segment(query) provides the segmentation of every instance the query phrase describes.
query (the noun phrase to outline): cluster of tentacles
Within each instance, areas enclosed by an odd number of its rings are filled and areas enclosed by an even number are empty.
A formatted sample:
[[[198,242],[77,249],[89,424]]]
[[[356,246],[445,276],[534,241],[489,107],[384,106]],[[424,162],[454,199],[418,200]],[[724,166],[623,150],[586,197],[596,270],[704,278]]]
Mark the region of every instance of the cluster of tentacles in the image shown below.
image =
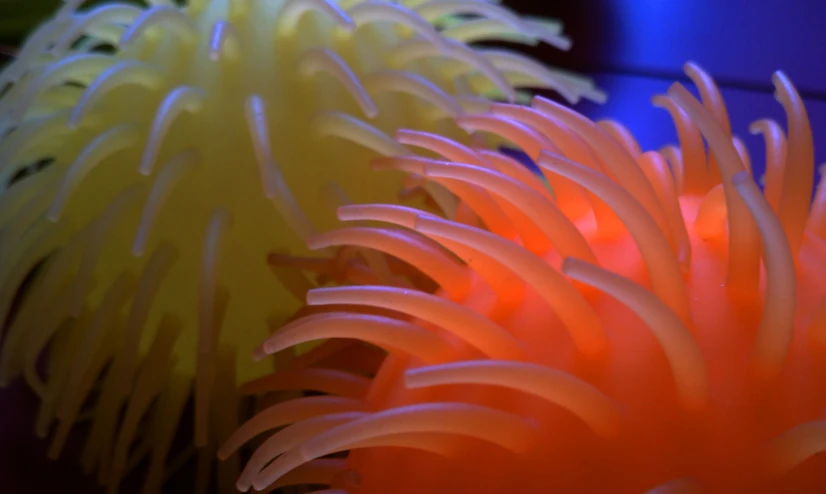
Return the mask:
[[[354,201],[396,201],[402,187],[413,203],[422,205],[421,191],[445,204],[454,199],[445,190],[398,176],[371,174],[365,164],[380,151],[404,149],[381,136],[407,126],[461,137],[453,119],[484,106],[489,98],[520,99],[519,87],[555,89],[571,100],[604,98],[587,79],[543,66],[515,52],[470,47],[473,42],[498,39],[533,44],[545,41],[566,50],[570,44],[557,22],[522,18],[494,2],[445,0],[388,2],[373,0],[193,0],[183,8],[165,0],[151,0],[146,7],[109,2],[81,11],[83,0],[67,0],[58,12],[34,32],[0,76],[0,317],[3,324],[0,382],[23,376],[42,400],[36,432],[45,437],[54,428],[49,456],[58,457],[77,421],[90,421],[81,463],[113,491],[131,466],[150,458],[145,492],[157,492],[163,482],[171,443],[188,398],[195,396],[195,443],[200,449],[199,491],[206,486],[215,447],[237,424],[239,409],[233,385],[272,371],[272,361],[256,363],[247,358],[272,324],[281,323],[296,310],[306,288],[328,281],[311,279],[301,269],[328,262],[303,258],[306,238],[335,225],[335,207]],[[339,252],[338,270],[330,279],[350,279],[383,260],[353,249]],[[225,490],[231,489],[238,464],[225,463],[218,473]],[[274,278],[263,261],[273,251]],[[41,355],[47,357],[46,371],[37,368]],[[320,137],[346,137],[365,145]]]
[[[492,104],[488,111],[458,120],[467,131],[493,133],[520,147],[536,161],[550,186],[498,152],[464,145],[437,134],[403,129],[395,134],[398,142],[435,153],[436,158],[397,154],[372,162],[377,174],[411,173],[444,187],[461,199],[461,206],[441,214],[393,204],[347,205],[338,209],[338,219],[353,224],[309,238],[311,249],[343,245],[373,248],[417,268],[441,287],[433,294],[402,285],[365,282],[308,291],[308,312],[279,328],[256,351],[259,358],[313,340],[330,339],[287,370],[246,383],[244,392],[264,395],[264,406],[218,450],[225,458],[253,439],[257,447],[237,481],[239,490],[269,490],[286,485],[328,486],[318,493],[534,493],[819,492],[826,484],[824,456],[816,457],[826,446],[826,191],[822,185],[810,204],[814,173],[812,139],[805,107],[786,75],[777,72],[772,80],[788,118],[788,131],[772,119],[755,122],[750,131],[764,136],[767,150],[765,193],[755,184],[745,147],[731,132],[726,108],[713,80],[691,63],[685,68],[702,95],[699,100],[678,83],[652,101],[672,115],[681,144],[643,153],[630,133],[616,122],[594,122],[544,98],[535,98],[530,106]],[[324,354],[359,341],[384,348],[389,354],[374,377],[359,370],[360,353],[333,362]],[[293,390],[313,392],[275,405],[265,397]]]

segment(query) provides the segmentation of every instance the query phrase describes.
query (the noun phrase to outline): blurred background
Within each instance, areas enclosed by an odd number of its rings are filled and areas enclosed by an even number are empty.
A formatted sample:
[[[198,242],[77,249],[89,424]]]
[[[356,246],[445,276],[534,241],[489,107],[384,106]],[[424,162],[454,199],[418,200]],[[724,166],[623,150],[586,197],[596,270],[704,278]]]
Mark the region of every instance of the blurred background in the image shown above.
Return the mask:
[[[745,142],[755,165],[762,168],[765,157],[762,137],[749,135],[749,123],[762,118],[772,118],[785,126],[785,115],[781,106],[773,97],[772,74],[779,69],[787,74],[805,100],[814,135],[816,164],[826,161],[826,65],[816,54],[826,43],[826,2],[803,0],[597,0],[567,1],[505,0],[507,5],[525,14],[544,15],[561,19],[575,44],[569,52],[560,52],[548,46],[527,51],[552,64],[586,73],[594,77],[610,97],[605,105],[581,104],[575,108],[593,118],[612,118],[626,125],[639,141],[643,150],[656,149],[677,139],[668,113],[649,104],[652,95],[664,93],[675,80],[693,90],[690,80],[682,72],[686,61],[696,62],[715,78],[727,104],[734,134]]]
[[[668,113],[650,106],[651,96],[665,92],[675,79],[690,85],[681,68],[686,61],[695,61],[715,77],[727,103],[734,133],[746,143],[754,163],[761,167],[765,156],[762,139],[749,134],[748,125],[756,119],[770,117],[785,125],[783,109],[774,99],[770,75],[779,68],[786,72],[805,99],[814,133],[816,164],[826,160],[826,66],[815,53],[826,46],[826,2],[808,0],[505,0],[504,4],[522,13],[561,19],[575,46],[565,54],[549,47],[520,49],[549,64],[592,75],[610,97],[605,105],[582,103],[575,108],[593,118],[609,117],[625,124],[637,138],[645,151],[677,141]],[[18,382],[0,391],[0,492],[11,494],[50,492],[95,494],[100,492],[92,479],[82,475],[70,453],[58,462],[45,461],[45,442],[32,438],[36,400],[23,384]],[[0,64],[9,59],[32,27],[51,13],[61,0],[0,0]],[[188,493],[186,477],[168,491]]]

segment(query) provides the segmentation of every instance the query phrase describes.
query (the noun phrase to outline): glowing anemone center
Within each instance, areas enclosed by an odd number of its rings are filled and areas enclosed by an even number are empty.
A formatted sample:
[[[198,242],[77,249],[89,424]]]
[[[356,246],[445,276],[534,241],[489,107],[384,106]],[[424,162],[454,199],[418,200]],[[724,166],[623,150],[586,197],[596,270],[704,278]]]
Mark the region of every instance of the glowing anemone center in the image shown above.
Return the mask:
[[[474,116],[475,130],[492,131],[518,145],[536,160],[555,193],[551,198],[537,179],[493,152],[469,148],[436,135],[416,134],[416,144],[441,155],[438,160],[400,156],[374,162],[377,173],[416,172],[454,192],[468,206],[449,219],[411,208],[378,204],[341,207],[338,214],[343,221],[380,221],[382,228],[409,236],[409,246],[378,248],[414,264],[442,286],[436,295],[388,285],[359,285],[311,290],[306,300],[317,312],[290,322],[263,343],[257,355],[265,355],[307,341],[334,337],[366,341],[389,350],[388,358],[370,381],[358,371],[358,358],[331,363],[316,349],[318,364],[306,357],[288,370],[247,383],[242,389],[253,394],[304,388],[325,393],[272,405],[242,426],[218,452],[223,457],[264,431],[280,428],[258,445],[236,485],[243,490],[295,484],[330,484],[336,493],[630,493],[820,492],[826,483],[823,457],[813,457],[826,448],[826,281],[826,198],[823,186],[810,206],[814,172],[812,140],[805,108],[791,83],[779,72],[774,79],[778,98],[788,113],[788,136],[776,121],[760,120],[752,128],[766,137],[769,158],[765,195],[748,174],[746,149],[731,135],[725,107],[713,82],[693,64],[686,69],[701,91],[703,104],[678,84],[653,101],[670,112],[679,130],[680,147],[642,153],[629,131],[613,121],[596,123],[539,97],[529,108],[495,103],[487,114]],[[369,227],[353,226],[325,234],[326,238],[360,244],[368,238]],[[350,450],[347,459],[327,455]]]
[[[179,9],[170,2],[149,2],[149,8],[109,2],[78,12],[83,0],[70,0],[29,38],[15,62],[0,73],[0,226],[0,321],[8,320],[0,363],[0,382],[23,374],[44,402],[37,430],[44,436],[55,417],[59,423],[50,455],[58,455],[93,386],[103,379],[83,463],[115,486],[123,473],[138,426],[155,403],[165,408],[149,433],[153,462],[148,490],[158,486],[169,444],[153,434],[171,435],[191,388],[196,398],[196,443],[203,447],[222,435],[208,435],[211,405],[216,416],[231,417],[238,411],[231,383],[271,372],[272,363],[233,358],[251,353],[257,343],[297,308],[302,293],[318,282],[300,269],[340,262],[331,278],[353,278],[364,261],[359,251],[325,251],[323,259],[302,259],[308,237],[335,225],[335,207],[354,201],[395,202],[403,184],[433,196],[448,208],[455,200],[443,188],[416,185],[415,179],[367,173],[370,157],[410,153],[388,135],[402,126],[461,136],[456,119],[496,96],[518,100],[517,87],[553,88],[571,100],[603,98],[588,80],[545,67],[515,53],[494,49],[476,50],[465,43],[489,39],[552,43],[565,50],[570,44],[557,23],[521,18],[502,6],[480,1],[336,1],[330,0],[194,1]],[[25,278],[44,258],[18,308],[12,303]],[[36,370],[37,358],[49,348],[49,372],[43,377]],[[273,252],[275,277],[264,261]]]

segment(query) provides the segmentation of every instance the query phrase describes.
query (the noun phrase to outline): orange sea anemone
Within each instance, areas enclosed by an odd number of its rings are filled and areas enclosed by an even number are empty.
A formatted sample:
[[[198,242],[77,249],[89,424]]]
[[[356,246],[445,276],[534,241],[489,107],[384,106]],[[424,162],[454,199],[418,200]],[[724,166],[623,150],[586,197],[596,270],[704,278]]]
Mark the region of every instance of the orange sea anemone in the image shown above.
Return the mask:
[[[772,120],[755,121],[751,130],[765,137],[768,159],[764,194],[746,168],[747,157],[731,134],[726,107],[713,81],[693,63],[686,72],[699,88],[701,102],[678,83],[652,101],[672,114],[681,146],[642,153],[631,133],[615,122],[595,122],[540,97],[527,107],[493,103],[489,112],[458,120],[467,131],[493,132],[519,146],[537,162],[552,189],[497,152],[465,146],[436,134],[405,130],[396,133],[397,141],[434,151],[441,158],[395,157],[375,161],[376,173],[418,173],[454,192],[468,207],[449,218],[395,204],[348,205],[337,210],[341,221],[363,222],[311,238],[311,246],[367,245],[411,263],[441,285],[436,295],[389,285],[354,285],[310,290],[306,302],[317,311],[277,330],[257,351],[258,357],[318,338],[358,339],[386,348],[389,355],[373,379],[331,365],[298,367],[245,384],[248,394],[303,388],[317,393],[271,406],[240,427],[218,452],[224,457],[264,431],[278,429],[256,449],[236,484],[241,491],[293,484],[330,485],[327,494],[477,493],[813,493],[826,491],[826,443],[826,192],[821,184],[812,206],[814,167],[813,144],[806,109],[791,82],[779,71],[773,78],[777,98],[787,113],[788,131]],[[385,246],[371,239],[380,233],[407,242]]]
[[[35,31],[0,77],[0,319],[5,333],[0,358],[0,383],[22,375],[43,400],[36,431],[44,437],[56,422],[49,456],[58,457],[78,417],[92,418],[81,462],[114,491],[129,465],[151,457],[146,492],[159,491],[171,441],[188,397],[195,393],[195,445],[212,446],[234,429],[239,412],[234,382],[270,373],[273,364],[244,359],[267,334],[268,325],[283,322],[298,306],[305,289],[316,284],[297,269],[331,261],[304,259],[306,238],[335,224],[335,207],[353,201],[395,202],[403,181],[449,203],[445,190],[396,175],[368,173],[366,163],[378,154],[395,155],[406,149],[386,135],[405,125],[460,137],[461,131],[451,120],[495,98],[521,99],[519,88],[553,88],[572,101],[604,97],[587,79],[543,66],[511,51],[472,48],[469,43],[495,38],[528,43],[548,42],[566,50],[570,44],[558,23],[521,17],[496,3],[483,1],[271,0],[263,1],[193,0],[183,8],[168,0],[147,1],[148,7],[108,2],[79,12],[83,0],[67,0],[58,12]],[[351,250],[335,259],[356,272]],[[40,355],[49,355],[44,375],[37,366]],[[274,275],[263,260],[274,251]],[[215,449],[205,448],[202,454],[208,466]]]

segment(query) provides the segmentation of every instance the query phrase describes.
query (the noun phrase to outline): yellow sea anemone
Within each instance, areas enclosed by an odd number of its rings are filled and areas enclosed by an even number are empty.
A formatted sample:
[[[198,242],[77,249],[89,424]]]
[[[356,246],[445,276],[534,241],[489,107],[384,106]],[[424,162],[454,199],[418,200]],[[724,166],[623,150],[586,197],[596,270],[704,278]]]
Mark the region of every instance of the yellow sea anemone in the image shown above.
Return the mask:
[[[234,428],[238,413],[234,384],[272,371],[272,363],[253,363],[248,356],[273,325],[296,310],[303,291],[315,285],[299,268],[322,262],[296,258],[306,252],[305,239],[336,224],[335,207],[350,201],[395,202],[403,181],[397,176],[367,173],[367,162],[377,154],[408,154],[407,149],[387,135],[404,126],[459,137],[462,133],[452,120],[495,96],[518,100],[516,87],[553,88],[572,101],[604,97],[588,80],[540,65],[512,51],[471,48],[468,43],[490,39],[570,45],[557,23],[520,17],[495,2],[476,0],[388,1],[330,0],[195,0],[180,8],[169,0],[150,0],[146,8],[124,3],[107,3],[79,12],[83,0],[70,0],[30,36],[15,61],[0,73],[0,319],[5,322],[0,368],[1,382],[23,375],[43,401],[36,432],[45,437],[56,420],[49,456],[58,457],[77,418],[88,415],[92,421],[81,463],[115,491],[129,461],[151,457],[146,492],[159,490],[171,440],[189,395],[195,394],[195,445],[211,446]],[[453,198],[444,190],[427,184],[422,187],[444,206]],[[48,355],[44,374],[36,366],[41,355]],[[272,251],[275,277],[264,261]],[[81,409],[88,400],[95,405],[88,414]]]

